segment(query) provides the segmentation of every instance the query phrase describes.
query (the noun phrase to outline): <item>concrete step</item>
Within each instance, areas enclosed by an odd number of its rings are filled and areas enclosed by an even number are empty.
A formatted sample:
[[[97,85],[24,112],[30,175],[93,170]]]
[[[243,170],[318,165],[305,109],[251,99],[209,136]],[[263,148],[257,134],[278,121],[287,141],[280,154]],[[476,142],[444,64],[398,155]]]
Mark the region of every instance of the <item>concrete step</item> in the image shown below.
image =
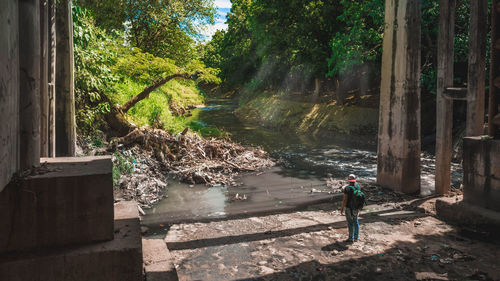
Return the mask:
[[[79,245],[40,249],[35,251],[12,253],[0,255],[0,280],[19,281],[85,281],[89,280],[96,281],[142,281],[142,249],[139,218],[136,202],[121,202],[115,205],[114,239],[110,241]]]
[[[177,281],[178,277],[174,263],[166,244],[162,239],[150,239],[142,238],[143,252],[143,257],[146,281]]]
[[[436,200],[436,213],[439,218],[445,221],[456,225],[480,228],[493,229],[500,231],[500,212],[498,212],[468,203],[463,200],[456,200],[455,197],[444,197]]]
[[[16,251],[30,251],[40,248],[79,244],[113,239],[113,201],[112,164],[110,156],[99,157],[41,158],[42,166],[35,171],[35,175],[29,176],[21,181],[10,183],[0,194],[0,253]]]

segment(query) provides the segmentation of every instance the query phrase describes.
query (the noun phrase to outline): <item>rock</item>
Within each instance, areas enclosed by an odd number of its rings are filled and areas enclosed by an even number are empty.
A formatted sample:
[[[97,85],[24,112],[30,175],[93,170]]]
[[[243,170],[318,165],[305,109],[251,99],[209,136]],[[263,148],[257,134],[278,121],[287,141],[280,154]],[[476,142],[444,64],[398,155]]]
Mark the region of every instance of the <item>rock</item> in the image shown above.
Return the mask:
[[[260,266],[259,269],[262,274],[266,275],[273,274],[275,271],[272,269],[268,267],[264,266]]]
[[[441,262],[439,263],[446,264],[450,264],[454,262],[453,258],[446,258],[438,260]]]
[[[416,280],[449,280],[447,274],[448,273],[442,274],[438,274],[434,272],[415,272],[415,276]]]
[[[261,261],[257,263],[260,265],[265,265],[269,262],[265,261]]]

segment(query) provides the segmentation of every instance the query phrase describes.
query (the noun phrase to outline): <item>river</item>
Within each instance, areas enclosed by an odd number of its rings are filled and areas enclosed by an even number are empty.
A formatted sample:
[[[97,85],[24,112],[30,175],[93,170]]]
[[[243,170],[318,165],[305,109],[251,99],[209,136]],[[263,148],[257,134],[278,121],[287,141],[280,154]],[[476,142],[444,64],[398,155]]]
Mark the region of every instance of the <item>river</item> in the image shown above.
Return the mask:
[[[327,178],[344,179],[352,172],[365,182],[374,182],[376,178],[376,137],[349,137],[341,135],[328,137],[318,137],[293,134],[263,127],[258,124],[247,124],[240,121],[233,113],[237,105],[233,100],[221,99],[208,100],[206,107],[194,109],[192,121],[204,126],[215,127],[229,133],[232,140],[251,146],[259,146],[268,152],[279,164],[275,167],[263,173],[244,175],[240,177],[241,186],[237,187],[189,185],[170,180],[166,192],[168,197],[163,200],[147,211],[142,224],[155,225],[177,222],[218,218],[251,213],[288,210],[304,205],[325,200],[333,195],[326,193],[332,190],[326,186]],[[422,195],[428,195],[433,192],[434,178],[434,161],[432,157],[422,156]],[[461,170],[459,164],[453,164],[452,181],[457,188],[461,182]],[[242,201],[232,200],[236,194],[248,198]]]

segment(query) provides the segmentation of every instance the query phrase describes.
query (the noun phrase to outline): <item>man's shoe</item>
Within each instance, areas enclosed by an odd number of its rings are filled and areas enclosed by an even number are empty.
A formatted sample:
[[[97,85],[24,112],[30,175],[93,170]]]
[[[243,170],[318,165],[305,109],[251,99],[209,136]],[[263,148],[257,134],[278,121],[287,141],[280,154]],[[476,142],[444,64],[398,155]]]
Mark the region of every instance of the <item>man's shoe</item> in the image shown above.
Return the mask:
[[[351,239],[347,239],[343,241],[346,243],[353,243],[353,240]]]
[[[358,242],[358,238],[354,238],[353,241],[354,242]]]

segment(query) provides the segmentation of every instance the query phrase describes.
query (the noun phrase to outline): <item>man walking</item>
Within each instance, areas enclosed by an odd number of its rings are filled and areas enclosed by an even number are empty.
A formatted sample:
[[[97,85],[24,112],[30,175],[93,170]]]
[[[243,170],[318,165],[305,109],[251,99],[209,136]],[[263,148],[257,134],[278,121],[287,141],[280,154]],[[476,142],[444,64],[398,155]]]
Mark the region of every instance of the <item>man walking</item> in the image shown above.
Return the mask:
[[[346,242],[351,243],[358,240],[359,236],[359,224],[358,219],[359,209],[355,201],[354,194],[356,192],[361,192],[361,188],[356,182],[356,177],[354,174],[350,174],[348,178],[349,185],[344,187],[344,196],[341,209],[341,214],[345,213],[347,221],[349,236]]]

